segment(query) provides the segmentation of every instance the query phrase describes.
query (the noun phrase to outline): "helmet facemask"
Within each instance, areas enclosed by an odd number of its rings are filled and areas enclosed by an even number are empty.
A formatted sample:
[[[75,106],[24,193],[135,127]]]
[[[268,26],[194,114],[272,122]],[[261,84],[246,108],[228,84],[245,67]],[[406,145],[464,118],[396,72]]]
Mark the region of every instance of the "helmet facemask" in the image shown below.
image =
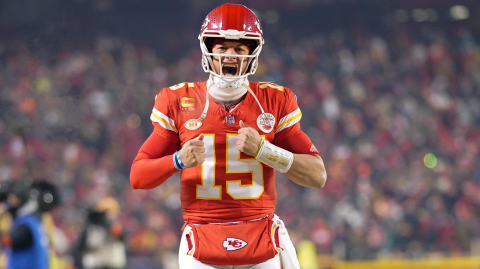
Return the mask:
[[[247,77],[255,73],[258,66],[258,57],[260,53],[264,42],[262,28],[258,19],[254,13],[245,6],[236,4],[223,4],[210,12],[205,19],[202,25],[200,33],[198,37],[202,53],[202,66],[205,72],[210,73],[212,80],[207,81],[206,100],[205,106],[201,115],[198,119],[190,119],[185,125],[187,129],[192,130],[199,129],[202,125],[201,121],[206,118],[209,105],[209,95],[216,100],[221,101],[230,101],[237,100],[248,91],[253,95],[263,113],[264,111],[255,95],[249,87]],[[236,41],[248,47],[250,52],[248,55],[240,54],[235,54],[213,53],[214,44],[210,45],[211,38],[219,38],[225,41]],[[224,64],[226,57],[236,58],[236,71],[228,68]],[[219,71],[215,73],[214,62],[218,57],[218,63]]]
[[[247,81],[248,75],[254,74],[258,66],[258,58],[264,42],[263,37],[263,31],[257,16],[249,9],[243,5],[231,4],[223,4],[210,12],[203,22],[199,36],[201,51],[202,49],[202,66],[205,72],[210,73],[215,83],[222,89],[236,89],[243,83]],[[241,55],[237,54],[231,55],[212,53],[213,47],[209,41],[216,38],[224,39],[226,41],[237,41],[243,44],[250,43],[254,43],[247,45],[250,50],[248,55]],[[225,74],[223,64],[225,57],[236,57],[240,61],[238,74],[234,75],[230,74]],[[219,73],[215,72],[213,60],[215,58],[219,60]]]
[[[236,54],[230,54],[212,53],[213,46],[209,48],[201,38],[200,44],[202,51],[202,66],[204,71],[211,74],[216,84],[221,88],[238,88],[246,79],[250,75],[254,74],[258,66],[258,57],[261,51],[262,46],[261,43],[254,47],[252,52],[246,55]],[[236,58],[237,62],[235,67],[229,67],[225,62],[226,57]],[[219,69],[217,74],[214,68],[214,58],[218,60],[218,65]],[[234,39],[225,39],[225,41],[238,41]],[[231,69],[235,68],[235,70]]]

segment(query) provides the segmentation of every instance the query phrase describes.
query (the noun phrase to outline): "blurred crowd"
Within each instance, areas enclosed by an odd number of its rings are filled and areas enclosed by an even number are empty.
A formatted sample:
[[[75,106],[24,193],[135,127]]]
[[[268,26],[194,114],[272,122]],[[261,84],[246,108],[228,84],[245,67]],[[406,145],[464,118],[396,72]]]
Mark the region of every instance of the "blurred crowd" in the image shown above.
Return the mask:
[[[266,36],[258,70],[251,81],[268,81],[291,88],[296,95],[303,114],[302,127],[315,144],[326,164],[328,179],[324,189],[306,189],[291,182],[281,174],[277,174],[277,214],[285,221],[295,245],[306,238],[315,244],[317,254],[328,254],[346,260],[370,259],[387,256],[416,258],[432,255],[467,255],[480,253],[480,100],[480,39],[465,27],[398,24],[382,34],[356,28],[297,36],[290,28]],[[201,52],[194,32],[164,38],[167,46],[179,39],[182,50],[175,61],[168,61],[159,56],[169,48],[156,48],[137,44],[125,38],[103,35],[80,46],[60,45],[46,55],[33,44],[19,38],[0,39],[0,181],[31,175],[48,179],[60,188],[63,204],[51,213],[62,242],[56,251],[66,257],[81,233],[87,208],[105,197],[114,197],[121,206],[119,218],[127,235],[128,263],[135,268],[154,262],[165,268],[177,263],[176,256],[182,224],[179,190],[179,176],[175,175],[160,187],[149,191],[132,190],[129,181],[129,169],[138,149],[153,129],[149,119],[155,96],[163,88],[183,82],[205,81],[207,77],[200,65]]]

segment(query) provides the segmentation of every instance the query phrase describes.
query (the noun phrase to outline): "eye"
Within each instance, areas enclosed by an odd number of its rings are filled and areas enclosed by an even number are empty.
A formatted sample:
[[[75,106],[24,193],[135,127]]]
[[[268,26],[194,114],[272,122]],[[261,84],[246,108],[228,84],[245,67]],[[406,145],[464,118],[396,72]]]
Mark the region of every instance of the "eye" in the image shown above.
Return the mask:
[[[223,51],[226,50],[226,47],[222,46],[216,46],[214,49]]]

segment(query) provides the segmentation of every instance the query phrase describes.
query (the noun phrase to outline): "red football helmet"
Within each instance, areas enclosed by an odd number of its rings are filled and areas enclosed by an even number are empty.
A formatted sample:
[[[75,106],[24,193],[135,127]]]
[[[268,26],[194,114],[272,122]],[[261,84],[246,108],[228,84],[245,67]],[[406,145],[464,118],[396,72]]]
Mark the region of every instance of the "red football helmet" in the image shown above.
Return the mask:
[[[203,54],[202,61],[202,65],[205,71],[221,78],[230,81],[246,77],[249,75],[254,74],[258,66],[258,57],[261,51],[264,41],[262,27],[256,15],[249,9],[243,5],[235,4],[223,4],[210,12],[205,19],[202,25],[201,31],[199,35],[200,44]],[[224,57],[227,56],[242,57],[242,66],[244,58],[248,58],[246,72],[233,77],[224,77],[220,69],[220,74],[216,74],[213,69],[212,56]],[[222,55],[212,53],[212,48],[213,40],[217,38],[221,38],[233,40],[239,40],[248,45],[250,51],[250,55]],[[241,65],[240,70],[243,70]]]

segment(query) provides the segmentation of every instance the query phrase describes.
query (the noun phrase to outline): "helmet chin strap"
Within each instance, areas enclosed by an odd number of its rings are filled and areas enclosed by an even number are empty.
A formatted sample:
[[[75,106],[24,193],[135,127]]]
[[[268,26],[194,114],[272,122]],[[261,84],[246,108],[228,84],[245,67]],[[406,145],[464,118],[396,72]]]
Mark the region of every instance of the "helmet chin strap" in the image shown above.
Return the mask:
[[[249,85],[247,77],[226,77],[222,78],[218,76],[212,74],[207,82],[207,87],[209,91],[210,96],[211,96],[215,99],[223,102],[228,101],[232,101],[236,100],[245,94],[249,90]]]

